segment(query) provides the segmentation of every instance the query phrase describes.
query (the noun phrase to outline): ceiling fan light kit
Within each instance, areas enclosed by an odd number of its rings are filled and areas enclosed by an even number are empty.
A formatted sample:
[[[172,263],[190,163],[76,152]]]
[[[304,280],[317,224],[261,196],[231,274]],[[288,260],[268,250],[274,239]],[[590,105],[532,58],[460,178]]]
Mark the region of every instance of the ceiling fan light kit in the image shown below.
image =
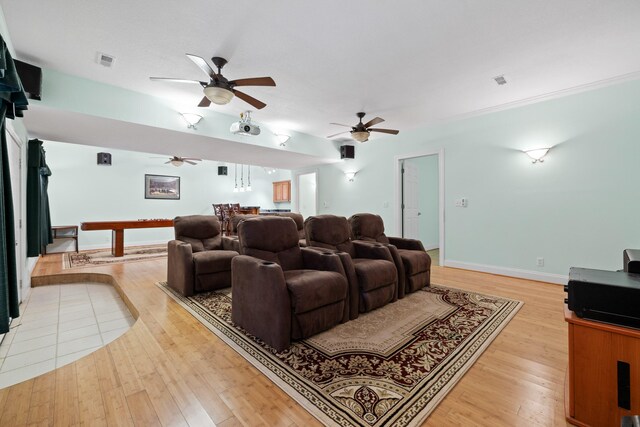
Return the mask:
[[[368,140],[370,133],[367,131],[352,131],[351,134],[352,138],[358,142],[362,143],[368,141]]]
[[[227,89],[220,87],[212,86],[208,86],[204,88],[204,95],[213,103],[217,105],[224,105],[229,103],[234,97],[234,93]]]

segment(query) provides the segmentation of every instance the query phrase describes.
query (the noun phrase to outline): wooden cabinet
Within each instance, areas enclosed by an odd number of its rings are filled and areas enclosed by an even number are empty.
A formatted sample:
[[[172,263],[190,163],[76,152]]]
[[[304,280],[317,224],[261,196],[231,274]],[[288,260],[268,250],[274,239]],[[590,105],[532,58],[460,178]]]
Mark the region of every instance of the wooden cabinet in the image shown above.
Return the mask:
[[[565,306],[565,319],[569,325],[569,363],[566,387],[567,391],[565,398],[566,417],[569,422],[578,426],[612,426],[619,427],[623,416],[640,414],[640,330],[623,327],[579,318]],[[627,405],[631,409],[626,409],[618,405]]]
[[[290,179],[285,181],[281,181],[273,182],[273,203],[284,202],[290,202],[291,198],[291,183]]]

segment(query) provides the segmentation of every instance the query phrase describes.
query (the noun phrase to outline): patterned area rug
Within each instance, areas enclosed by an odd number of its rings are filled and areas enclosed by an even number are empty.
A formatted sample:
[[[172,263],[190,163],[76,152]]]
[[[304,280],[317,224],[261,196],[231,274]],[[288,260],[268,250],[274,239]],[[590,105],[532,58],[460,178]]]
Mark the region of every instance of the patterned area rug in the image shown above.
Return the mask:
[[[114,257],[111,252],[111,249],[104,249],[84,251],[78,253],[68,252],[63,254],[63,269],[78,268],[136,261],[141,261],[163,257],[167,257],[167,244],[156,245],[129,247],[125,247],[123,257]]]
[[[184,298],[162,282],[156,284],[315,416],[326,425],[349,426],[418,426],[431,412],[513,317],[522,305],[519,301],[473,293],[447,287],[435,286],[411,294],[403,299],[308,339],[295,343],[288,349],[279,353],[231,323],[231,288]]]

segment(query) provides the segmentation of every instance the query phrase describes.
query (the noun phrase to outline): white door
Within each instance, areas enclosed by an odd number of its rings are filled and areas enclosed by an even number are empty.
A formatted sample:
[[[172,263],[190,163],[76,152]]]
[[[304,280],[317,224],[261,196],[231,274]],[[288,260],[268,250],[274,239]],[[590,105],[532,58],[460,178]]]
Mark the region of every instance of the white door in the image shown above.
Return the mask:
[[[305,219],[310,216],[314,216],[317,214],[316,205],[316,172],[304,174],[298,176],[298,211]]]
[[[6,134],[10,166],[11,186],[13,198],[15,231],[15,242],[17,270],[19,301],[22,302],[24,293],[21,287],[22,283],[22,251],[23,247],[22,243],[21,220],[22,216],[21,183],[22,182],[21,175],[21,148],[18,142],[11,135],[7,130]]]
[[[404,161],[402,166],[403,170],[403,183],[402,187],[403,191],[402,199],[403,207],[403,237],[415,239],[420,239],[418,215],[420,215],[419,208],[419,180],[417,166],[408,161]]]

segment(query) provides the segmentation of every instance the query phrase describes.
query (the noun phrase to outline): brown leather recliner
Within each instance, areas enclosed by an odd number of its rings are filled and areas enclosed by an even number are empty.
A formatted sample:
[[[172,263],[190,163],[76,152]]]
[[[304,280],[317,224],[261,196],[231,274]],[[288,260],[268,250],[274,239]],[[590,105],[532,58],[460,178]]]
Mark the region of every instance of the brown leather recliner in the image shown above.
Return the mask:
[[[316,334],[348,320],[348,284],[340,258],[333,253],[299,247],[296,227],[293,219],[274,216],[266,216],[244,220],[239,226],[239,239],[242,253],[232,260],[232,321],[280,352],[290,346],[291,340],[302,339]]]
[[[352,240],[349,224],[346,218],[333,215],[310,216],[305,222],[305,230],[308,246],[330,249],[337,251],[341,258],[350,284],[350,319],[356,319],[360,312],[367,312],[397,300],[398,284],[398,273],[393,259],[389,249],[382,244]]]
[[[386,236],[384,232],[384,224],[382,218],[378,215],[367,213],[353,214],[349,219],[352,232],[352,238],[357,240],[374,241],[388,245],[396,262],[396,266],[401,277],[398,295],[400,299],[406,294],[413,292],[430,285],[430,275],[431,259],[419,240]]]
[[[184,296],[190,296],[197,292],[202,292],[231,286],[231,260],[239,254],[231,248],[227,241],[222,239],[220,223],[217,217],[213,215],[192,215],[178,217],[174,219],[175,240],[168,242],[168,285]]]
[[[299,239],[299,245],[302,247],[308,246],[306,244],[306,237],[304,229],[304,219],[302,214],[294,212],[283,212],[275,214],[278,216],[288,217],[293,219],[295,221],[298,233]]]

